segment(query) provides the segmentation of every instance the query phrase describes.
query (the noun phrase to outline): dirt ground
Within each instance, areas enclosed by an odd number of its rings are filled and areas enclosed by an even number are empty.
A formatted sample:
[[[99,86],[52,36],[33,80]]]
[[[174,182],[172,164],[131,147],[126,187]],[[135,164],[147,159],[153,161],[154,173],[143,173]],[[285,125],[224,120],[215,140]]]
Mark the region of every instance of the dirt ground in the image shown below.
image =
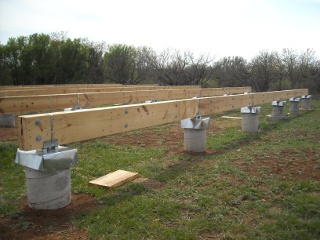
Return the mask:
[[[94,196],[86,194],[76,194],[72,193],[72,201],[70,205],[58,211],[50,210],[34,210],[27,207],[27,198],[21,199],[20,211],[13,216],[6,216],[0,215],[0,239],[87,239],[87,235],[86,231],[72,227],[70,221],[85,210],[92,212],[97,211],[99,207]],[[249,174],[256,176],[261,176],[261,174],[289,174],[293,177],[300,179],[310,178],[320,181],[320,169],[316,168],[316,153],[311,150],[305,149],[304,154],[291,149],[283,151],[281,157],[273,158],[271,154],[262,158],[257,157],[254,162],[250,163],[250,168],[246,159],[234,161],[233,164],[237,166]],[[147,129],[143,129],[137,134],[126,134],[108,137],[107,140],[117,145],[127,144],[131,145],[148,147],[152,146],[156,147],[165,144],[168,148],[167,155],[181,155],[188,154],[183,151],[183,132],[178,124],[170,124],[167,129],[156,133]],[[0,128],[0,143],[2,141],[18,143],[18,127],[12,128]],[[229,120],[218,124],[211,124],[207,131],[209,133],[213,133],[223,131],[225,127],[233,125],[240,125],[239,120]],[[212,150],[208,150],[205,154],[218,154]],[[146,184],[153,184],[147,181]],[[24,217],[23,222],[20,218]],[[154,188],[160,187],[155,185]]]
[[[71,220],[84,211],[94,211],[98,209],[94,197],[87,194],[72,194],[72,199],[71,204],[63,208],[58,211],[54,210],[35,210],[28,207],[26,197],[21,199],[20,211],[13,216],[0,216],[0,239],[6,240],[13,239],[19,240],[32,239],[50,239],[54,240],[59,239],[87,239],[86,231],[74,228],[70,224]]]

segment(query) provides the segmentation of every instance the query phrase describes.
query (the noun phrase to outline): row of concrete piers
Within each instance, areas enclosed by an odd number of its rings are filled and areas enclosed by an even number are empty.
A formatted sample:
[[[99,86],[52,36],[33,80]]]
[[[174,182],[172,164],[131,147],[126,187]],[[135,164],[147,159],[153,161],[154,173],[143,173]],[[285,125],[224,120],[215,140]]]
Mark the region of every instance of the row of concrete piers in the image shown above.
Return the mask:
[[[206,129],[208,125],[209,127],[210,118],[202,118],[198,116],[195,118],[185,119],[181,121],[181,126],[184,130],[184,150],[190,152],[205,152],[206,140]],[[276,121],[288,119],[292,116],[300,115],[299,114],[300,107],[302,109],[310,109],[311,95],[306,95],[299,98],[290,98],[290,108],[288,116],[284,114],[284,108],[286,101],[278,100],[280,101],[274,101],[271,103],[273,108],[272,115],[267,116],[267,120],[272,121]],[[242,132],[254,133],[258,132],[258,128],[259,122],[258,114],[260,113],[261,108],[257,106],[249,106],[241,108],[242,120]]]

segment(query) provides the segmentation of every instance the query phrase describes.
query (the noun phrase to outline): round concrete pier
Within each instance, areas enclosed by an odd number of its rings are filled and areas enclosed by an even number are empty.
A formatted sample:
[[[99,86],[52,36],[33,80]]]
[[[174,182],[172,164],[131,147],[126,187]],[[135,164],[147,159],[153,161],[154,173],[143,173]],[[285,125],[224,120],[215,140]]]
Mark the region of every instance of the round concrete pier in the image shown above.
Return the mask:
[[[310,109],[310,107],[311,99],[309,98],[302,98],[301,101],[301,108],[306,109]]]
[[[15,115],[13,114],[0,114],[0,127],[14,127],[15,125]]]
[[[184,150],[190,152],[205,152],[206,142],[206,129],[191,129],[185,128],[184,131]]]
[[[70,204],[71,200],[71,169],[66,169],[53,173],[49,173],[40,171],[25,167],[26,182],[27,186],[27,190],[28,204],[30,208],[37,209],[47,210],[51,209],[58,209],[66,206]]]
[[[273,104],[273,108],[272,115],[267,116],[267,120],[272,121],[277,121],[287,119],[286,115],[285,117],[284,114],[284,106],[274,105]]]
[[[299,101],[290,101],[290,115],[298,115],[299,113]]]
[[[272,116],[275,117],[283,117],[284,115],[284,107],[282,106],[273,106]]]
[[[258,132],[258,113],[242,113],[242,130],[243,132],[254,133]]]

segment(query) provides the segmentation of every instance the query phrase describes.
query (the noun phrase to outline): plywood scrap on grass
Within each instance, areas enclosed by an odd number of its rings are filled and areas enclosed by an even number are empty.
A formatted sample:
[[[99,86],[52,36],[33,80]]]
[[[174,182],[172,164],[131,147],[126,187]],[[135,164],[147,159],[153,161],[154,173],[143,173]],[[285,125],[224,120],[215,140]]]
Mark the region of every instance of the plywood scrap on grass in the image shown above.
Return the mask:
[[[90,184],[95,185],[111,188],[117,187],[123,184],[128,181],[132,180],[139,177],[139,174],[123,170],[118,170],[114,172],[113,172],[101,177],[96,179],[89,182]]]

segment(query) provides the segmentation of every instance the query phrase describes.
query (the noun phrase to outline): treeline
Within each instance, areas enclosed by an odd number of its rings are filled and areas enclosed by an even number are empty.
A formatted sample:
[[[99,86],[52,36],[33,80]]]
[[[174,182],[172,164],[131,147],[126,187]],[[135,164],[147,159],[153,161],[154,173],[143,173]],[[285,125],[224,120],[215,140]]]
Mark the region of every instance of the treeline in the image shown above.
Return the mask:
[[[297,88],[309,88],[312,93],[320,91],[320,60],[316,57],[315,52],[311,49],[301,52],[291,49],[283,49],[281,53],[266,50],[260,52],[252,59],[248,61],[242,57],[225,57],[217,61],[209,55],[204,54],[196,56],[191,52],[183,52],[167,49],[159,53],[148,47],[136,47],[120,44],[107,45],[103,42],[99,43],[92,42],[87,39],[73,39],[67,38],[65,32],[49,34],[35,34],[28,36],[21,36],[17,38],[10,38],[5,45],[0,44],[0,85],[26,85],[86,83],[88,84],[105,83],[135,84],[154,83],[162,85],[201,85],[205,87],[217,87],[250,86],[256,91],[279,90]]]

